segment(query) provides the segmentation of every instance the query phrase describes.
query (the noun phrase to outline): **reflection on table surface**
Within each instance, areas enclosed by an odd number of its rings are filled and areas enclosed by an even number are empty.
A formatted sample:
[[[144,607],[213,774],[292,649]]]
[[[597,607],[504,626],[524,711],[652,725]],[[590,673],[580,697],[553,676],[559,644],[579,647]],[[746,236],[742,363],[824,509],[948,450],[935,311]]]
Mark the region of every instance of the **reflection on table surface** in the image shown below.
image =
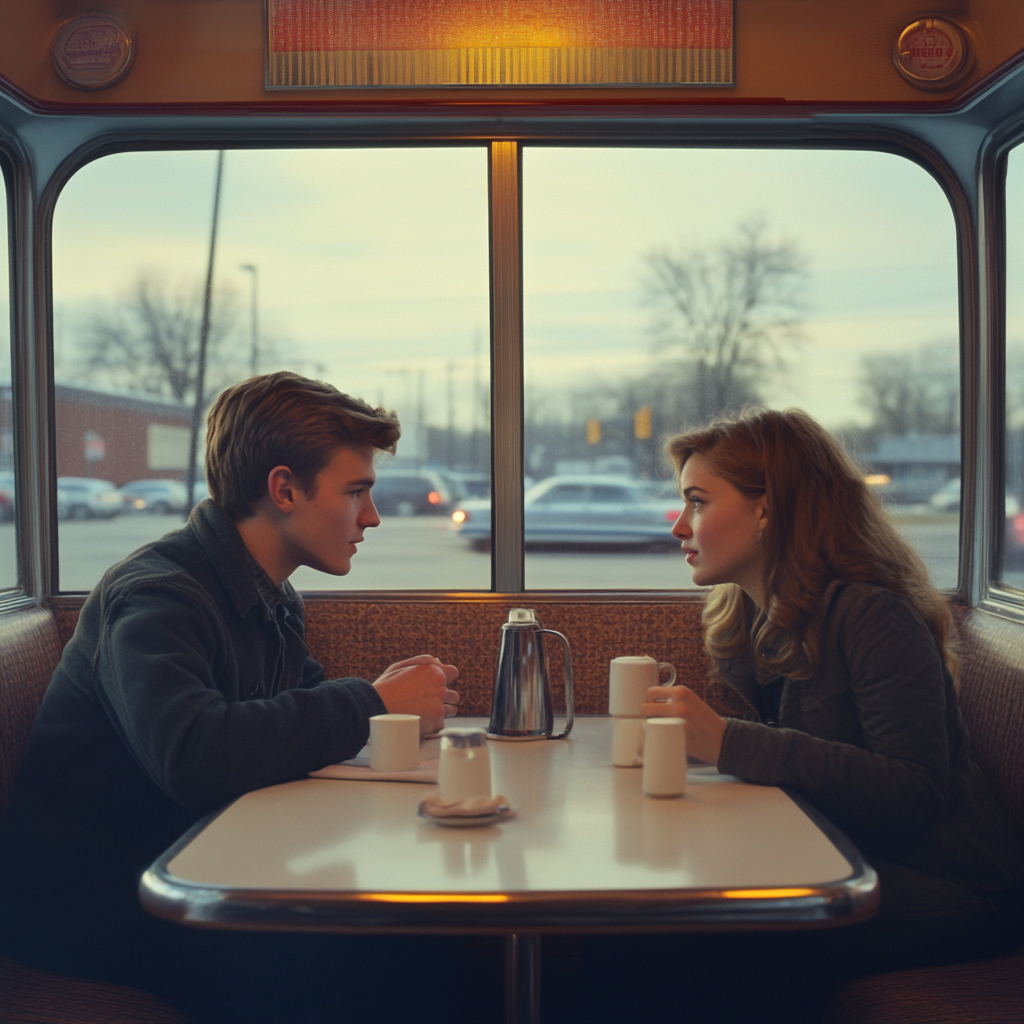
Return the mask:
[[[806,887],[849,878],[854,868],[810,818],[782,790],[745,783],[706,767],[690,770],[687,796],[663,801],[642,796],[640,770],[610,766],[611,719],[585,717],[567,740],[490,744],[495,787],[518,811],[517,819],[480,829],[447,829],[421,821],[415,811],[430,787],[421,784],[305,779],[251,793],[238,800],[168,863],[169,874],[190,883],[251,889],[393,892],[525,892]],[[466,718],[461,724],[486,724]]]

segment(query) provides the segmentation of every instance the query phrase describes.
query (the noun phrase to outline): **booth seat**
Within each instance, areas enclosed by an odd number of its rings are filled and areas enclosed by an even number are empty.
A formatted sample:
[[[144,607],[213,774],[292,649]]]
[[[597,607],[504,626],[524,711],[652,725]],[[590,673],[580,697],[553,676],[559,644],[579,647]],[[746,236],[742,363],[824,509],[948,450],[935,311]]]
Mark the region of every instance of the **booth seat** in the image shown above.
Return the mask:
[[[512,603],[507,598],[483,595],[459,602],[389,599],[356,602],[307,597],[307,631],[311,650],[331,675],[347,674],[375,678],[391,661],[423,651],[459,665],[463,713],[487,715],[502,623]],[[607,660],[621,654],[647,654],[678,666],[681,681],[703,693],[708,667],[702,646],[699,597],[688,595],[675,600],[573,602],[554,594],[530,599],[544,625],[567,635],[573,651],[577,714],[606,713]],[[1021,837],[1024,833],[1024,626],[981,612],[958,609],[963,661],[961,707],[971,735],[973,754]],[[878,975],[849,984],[828,1011],[829,1024],[946,1024],[1018,1024],[1024,1020],[1024,952],[1024,947],[999,958],[965,965]],[[56,599],[47,609],[35,608],[0,615],[0,816],[5,809],[34,717],[63,647],[74,631],[81,599]],[[185,1024],[185,1017],[149,993],[56,976],[0,957],[0,1024],[17,1021],[44,1024]],[[561,674],[556,655],[552,667],[559,695]]]
[[[0,955],[0,1024],[188,1024],[184,1016],[154,995],[126,987],[70,978],[27,966]],[[0,615],[0,818],[5,811],[39,705],[61,655],[63,642],[53,610],[33,608]]]

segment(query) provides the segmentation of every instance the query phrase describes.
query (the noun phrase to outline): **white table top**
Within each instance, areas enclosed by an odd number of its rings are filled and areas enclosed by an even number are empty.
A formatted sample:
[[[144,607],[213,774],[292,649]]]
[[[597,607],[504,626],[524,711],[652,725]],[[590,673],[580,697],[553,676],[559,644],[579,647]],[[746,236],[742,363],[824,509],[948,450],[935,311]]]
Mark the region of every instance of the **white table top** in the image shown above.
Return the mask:
[[[239,926],[245,921],[278,927],[299,927],[300,907],[322,927],[352,928],[387,907],[407,924],[443,926],[445,904],[465,926],[474,916],[491,927],[529,906],[540,924],[565,927],[573,906],[595,926],[610,927],[618,906],[623,925],[686,923],[681,918],[770,920],[818,921],[866,917],[877,900],[874,874],[840,836],[837,843],[782,790],[745,783],[704,767],[690,770],[685,798],[650,799],[641,795],[641,770],[610,765],[611,719],[583,717],[567,740],[490,744],[495,788],[519,811],[515,819],[485,828],[451,829],[424,822],[416,814],[417,805],[433,787],[408,783],[305,779],[246,794],[156,864],[143,880],[142,901],[156,913],[195,924]]]

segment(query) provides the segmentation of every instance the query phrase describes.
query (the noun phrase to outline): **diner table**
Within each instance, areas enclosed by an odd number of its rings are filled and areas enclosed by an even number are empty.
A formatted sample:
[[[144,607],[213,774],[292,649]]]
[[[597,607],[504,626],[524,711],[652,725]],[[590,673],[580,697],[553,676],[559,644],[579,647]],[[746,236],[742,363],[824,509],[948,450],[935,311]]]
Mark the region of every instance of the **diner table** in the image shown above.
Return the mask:
[[[580,718],[568,739],[528,742],[489,742],[495,788],[517,812],[514,818],[484,828],[448,828],[420,819],[416,809],[431,787],[415,783],[306,778],[248,793],[197,824],[151,866],[140,881],[141,902],[151,913],[182,924],[206,928],[353,932],[496,933],[506,935],[506,1020],[512,1024],[540,1020],[540,938],[544,933],[690,931],[832,927],[864,920],[878,909],[877,875],[839,830],[792,793],[719,774],[712,766],[692,766],[683,798],[657,799],[642,795],[642,770],[610,765],[612,719]],[[459,725],[486,725],[484,720],[459,719]]]

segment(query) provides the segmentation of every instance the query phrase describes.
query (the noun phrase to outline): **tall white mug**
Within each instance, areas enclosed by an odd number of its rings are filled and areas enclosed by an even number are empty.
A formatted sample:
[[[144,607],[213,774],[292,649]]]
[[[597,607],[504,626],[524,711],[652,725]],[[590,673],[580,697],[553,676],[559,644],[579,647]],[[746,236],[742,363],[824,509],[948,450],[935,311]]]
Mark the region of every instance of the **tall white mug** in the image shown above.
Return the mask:
[[[370,766],[372,770],[386,772],[406,771],[416,768],[419,762],[420,730],[420,716],[408,714],[383,714],[370,717]]]
[[[648,689],[659,684],[659,678],[663,670],[667,670],[669,675],[666,681],[660,685],[672,686],[677,678],[675,667],[666,662],[659,662],[647,656],[625,656],[611,659],[609,671],[609,714],[619,717],[641,717]]]
[[[647,718],[643,758],[643,774],[642,785],[645,795],[656,797],[673,797],[685,794],[687,761],[685,731],[685,720],[680,718]]]

